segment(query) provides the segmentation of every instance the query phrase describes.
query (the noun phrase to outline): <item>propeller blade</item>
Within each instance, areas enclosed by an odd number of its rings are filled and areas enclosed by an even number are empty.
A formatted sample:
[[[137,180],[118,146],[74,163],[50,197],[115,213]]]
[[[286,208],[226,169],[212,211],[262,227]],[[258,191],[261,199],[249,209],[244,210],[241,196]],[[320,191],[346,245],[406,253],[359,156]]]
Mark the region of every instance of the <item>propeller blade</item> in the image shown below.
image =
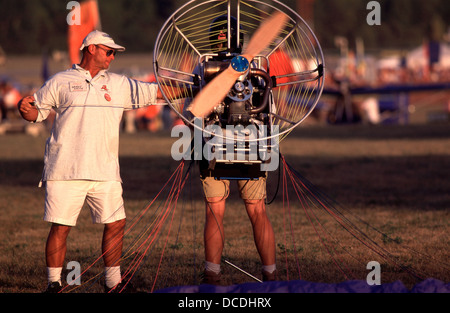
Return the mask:
[[[250,62],[257,55],[259,54],[273,42],[280,32],[288,20],[288,16],[282,12],[278,11],[267,18],[253,35],[245,49],[242,56],[246,57]]]
[[[248,70],[249,64],[253,59],[257,55],[272,43],[272,42],[280,32],[287,21],[288,17],[283,13],[278,11],[270,17],[266,19],[252,37],[242,56],[233,59],[230,66],[210,82],[203,89],[195,98],[188,109],[194,116],[203,118],[211,113],[215,106],[222,102],[225,97],[232,87],[236,80]]]

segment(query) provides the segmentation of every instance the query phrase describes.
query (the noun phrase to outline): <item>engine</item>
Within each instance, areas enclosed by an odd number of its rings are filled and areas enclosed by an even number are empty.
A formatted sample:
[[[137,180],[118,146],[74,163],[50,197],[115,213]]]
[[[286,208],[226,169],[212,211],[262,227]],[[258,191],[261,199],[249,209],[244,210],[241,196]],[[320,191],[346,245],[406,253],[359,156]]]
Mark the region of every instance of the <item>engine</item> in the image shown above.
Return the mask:
[[[202,77],[206,85],[224,70],[230,66],[243,73],[236,81],[223,101],[216,106],[213,111],[204,121],[207,129],[213,130],[214,135],[204,139],[204,150],[208,152],[202,166],[202,175],[212,175],[217,178],[236,179],[253,179],[265,175],[262,165],[270,160],[271,153],[274,145],[271,139],[259,140],[259,138],[266,138],[271,136],[272,129],[270,121],[271,98],[272,80],[268,73],[262,68],[260,59],[255,59],[250,65],[246,59],[239,56],[228,56],[219,54],[219,56],[207,58],[202,64]]]

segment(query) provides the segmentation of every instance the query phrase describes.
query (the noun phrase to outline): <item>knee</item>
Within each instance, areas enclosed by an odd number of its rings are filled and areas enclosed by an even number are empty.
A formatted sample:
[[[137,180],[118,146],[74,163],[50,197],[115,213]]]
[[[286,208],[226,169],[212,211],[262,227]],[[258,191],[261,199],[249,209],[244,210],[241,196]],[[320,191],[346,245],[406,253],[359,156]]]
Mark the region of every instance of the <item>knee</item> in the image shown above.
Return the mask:
[[[255,217],[262,216],[266,215],[266,212],[264,199],[257,200],[253,199],[245,199],[244,202],[247,212],[251,217]]]
[[[105,226],[114,228],[117,227],[121,227],[125,226],[126,222],[125,218],[120,220],[114,221],[115,222],[105,224]]]
[[[220,205],[225,202],[225,201],[224,197],[205,197],[205,201],[207,205],[216,204],[216,205]]]
[[[108,232],[116,234],[122,233],[125,227],[126,221],[127,220],[123,219],[111,223],[105,224],[105,231]]]
[[[248,207],[253,207],[258,210],[265,210],[265,206],[264,199],[244,199],[244,204]]]
[[[62,225],[58,224],[52,224],[52,226],[50,232],[50,236],[56,236],[60,238],[64,238],[67,237],[71,229],[71,226]]]
[[[223,218],[223,217],[225,210],[225,199],[224,199],[220,197],[207,197],[206,199],[205,197],[206,209],[206,214],[207,218],[212,216],[215,218]]]

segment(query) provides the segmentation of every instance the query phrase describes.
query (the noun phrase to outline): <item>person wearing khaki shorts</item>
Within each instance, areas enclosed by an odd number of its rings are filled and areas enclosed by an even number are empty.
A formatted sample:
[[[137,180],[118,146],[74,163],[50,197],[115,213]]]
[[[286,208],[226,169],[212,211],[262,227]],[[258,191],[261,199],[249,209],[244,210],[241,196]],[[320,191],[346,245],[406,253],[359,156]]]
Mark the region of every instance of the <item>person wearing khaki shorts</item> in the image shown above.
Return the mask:
[[[204,231],[205,261],[204,283],[213,284],[220,284],[221,275],[220,268],[221,259],[224,246],[224,230],[223,221],[226,203],[230,188],[230,180],[220,179],[216,179],[212,177],[201,178],[206,204],[206,218]],[[275,248],[275,241],[274,232],[266,212],[265,200],[266,198],[266,177],[260,177],[259,179],[251,180],[237,180],[238,187],[240,196],[243,200],[248,215],[252,225],[255,244],[263,265],[262,269],[263,281],[275,280],[276,271]]]

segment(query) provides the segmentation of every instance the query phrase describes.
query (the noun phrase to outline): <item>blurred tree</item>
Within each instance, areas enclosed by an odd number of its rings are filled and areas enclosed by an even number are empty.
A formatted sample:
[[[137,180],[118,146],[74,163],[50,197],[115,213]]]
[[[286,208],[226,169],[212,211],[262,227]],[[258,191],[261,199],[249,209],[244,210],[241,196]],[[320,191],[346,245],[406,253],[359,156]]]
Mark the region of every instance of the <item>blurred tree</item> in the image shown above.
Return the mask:
[[[425,38],[439,36],[450,27],[450,7],[447,0],[378,0],[381,6],[381,26],[368,26],[366,22],[368,11],[365,7],[369,1],[355,0],[315,0],[314,28],[319,40],[324,48],[335,49],[334,40],[336,36],[345,36],[353,47],[356,38],[362,38],[367,48],[377,49],[386,47],[401,48],[409,48],[421,44]],[[44,48],[65,50],[67,46],[67,30],[66,17],[69,12],[66,7],[68,1],[54,0],[31,1],[27,0],[0,0],[0,44],[7,53],[41,53]],[[109,33],[128,48],[129,52],[150,52],[160,28],[168,17],[179,7],[189,0],[98,0],[103,30]],[[279,0],[295,10],[299,0]]]
[[[121,0],[100,1],[99,4],[103,31],[109,33],[117,41],[124,45],[128,51],[141,51],[148,52],[152,49],[157,33],[157,29],[160,25],[160,20],[157,16],[157,10],[155,1]]]
[[[315,11],[315,28],[316,34],[324,48],[334,49],[334,36],[345,36],[349,41],[350,45],[354,47],[354,42],[359,36],[363,39],[367,48],[377,49],[382,48],[410,48],[421,44],[425,38],[430,37],[431,25],[435,25],[433,29],[448,29],[450,19],[450,7],[447,0],[431,0],[427,1],[417,0],[378,0],[381,6],[381,26],[369,26],[366,22],[367,11],[366,6],[369,1],[337,0],[316,0]]]
[[[158,16],[160,16],[165,19],[169,17],[173,12],[174,1],[172,0],[156,0],[157,6],[157,10]]]
[[[446,30],[445,28],[445,24],[442,18],[442,17],[437,14],[436,14],[432,16],[428,29],[427,36],[428,34],[428,39],[434,41],[441,41],[443,38]]]
[[[65,19],[65,5],[61,7],[61,2],[57,0],[34,1],[18,0],[0,0],[0,43],[6,52],[19,53],[41,53],[42,47],[46,46],[55,47],[65,43],[65,36],[61,33],[61,29],[64,29],[66,24]],[[64,20],[58,19],[64,15]]]

